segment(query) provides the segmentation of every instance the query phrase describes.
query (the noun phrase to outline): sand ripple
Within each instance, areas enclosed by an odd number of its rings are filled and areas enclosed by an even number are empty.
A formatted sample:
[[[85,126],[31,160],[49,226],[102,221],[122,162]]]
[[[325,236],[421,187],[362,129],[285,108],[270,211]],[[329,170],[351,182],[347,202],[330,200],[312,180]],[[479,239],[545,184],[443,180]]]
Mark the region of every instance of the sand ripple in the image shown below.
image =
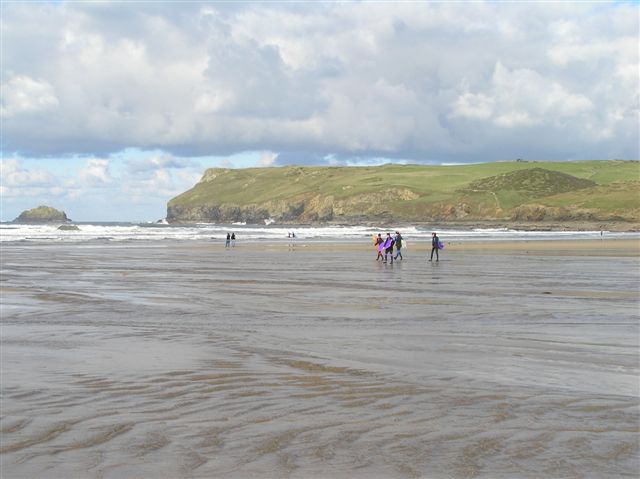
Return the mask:
[[[9,307],[3,317],[1,451],[3,477],[96,478],[267,477],[632,477],[638,470],[640,427],[638,390],[637,299],[617,290],[637,283],[637,258],[560,257],[552,265],[542,259],[512,254],[501,257],[450,254],[438,267],[409,261],[393,269],[374,263],[369,254],[341,256],[282,252],[269,256],[212,253],[211,265],[204,265],[200,256],[180,248],[147,249],[143,247],[91,249],[33,247],[9,250],[2,260],[12,273],[3,278],[12,287],[3,299]],[[384,284],[380,295],[372,294],[371,285]],[[41,278],[29,266],[44,264]],[[558,289],[560,298],[540,292]]]

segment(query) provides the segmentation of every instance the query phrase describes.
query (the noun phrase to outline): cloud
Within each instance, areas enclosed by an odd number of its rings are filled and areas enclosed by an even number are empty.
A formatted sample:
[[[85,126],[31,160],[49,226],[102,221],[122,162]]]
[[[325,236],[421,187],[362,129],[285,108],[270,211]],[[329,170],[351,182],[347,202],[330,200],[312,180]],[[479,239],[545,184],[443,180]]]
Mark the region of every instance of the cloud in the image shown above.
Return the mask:
[[[55,177],[47,170],[39,168],[35,169],[28,169],[23,166],[19,160],[15,159],[3,159],[0,165],[0,181],[3,186],[22,188],[20,187],[46,186],[50,186],[56,183]]]
[[[215,4],[155,2],[65,2],[58,4],[13,2],[3,6],[2,114],[4,119],[5,150],[33,157],[68,154],[104,157],[127,148],[166,152],[167,158],[232,154],[247,151],[278,152],[277,165],[293,156],[305,159],[344,158],[404,158],[416,161],[473,161],[538,154],[554,160],[570,157],[638,157],[638,93],[637,6],[621,2],[606,6],[586,3],[520,4],[472,3],[268,3]],[[136,172],[172,167],[160,157],[129,162],[129,168]]]
[[[278,154],[271,152],[263,152],[260,157],[259,161],[258,162],[258,166],[263,167],[273,166],[276,162],[278,158]]]
[[[48,170],[44,168],[28,168],[24,166],[22,161],[18,159],[12,158],[10,159],[3,159],[0,163],[0,193],[3,198],[31,198],[56,197],[64,195],[65,191],[61,186],[60,180]]]
[[[181,169],[186,168],[198,167],[200,163],[188,158],[178,158],[168,154],[160,154],[144,158],[133,158],[127,160],[128,169],[133,173],[137,173],[169,168]]]
[[[88,159],[86,162],[86,167],[79,169],[78,174],[78,178],[83,186],[99,187],[109,185],[113,180],[109,171],[109,160],[105,159]]]
[[[476,94],[465,92],[460,95],[452,106],[453,113],[452,111],[451,117],[455,118],[460,117],[464,118],[479,119],[483,120],[491,117],[494,107],[494,99],[481,93]]]
[[[140,174],[123,178],[121,189],[122,195],[130,199],[135,202],[147,202],[153,198],[159,203],[163,204],[171,198],[185,191],[193,186],[201,178],[201,171],[198,172],[185,170],[172,171],[171,169],[156,169],[154,170],[147,170]]]
[[[58,106],[59,102],[51,85],[45,81],[35,80],[27,76],[12,76],[7,83],[2,85],[2,98],[0,110],[0,114],[5,118],[9,118],[16,115],[42,112],[53,109]]]
[[[536,72],[528,69],[509,70],[499,61],[496,65],[487,93],[462,93],[452,106],[453,111],[451,117],[455,118],[459,117],[480,120],[492,120],[495,125],[507,128],[528,126],[546,123],[556,126],[566,119],[576,118],[592,109],[594,105],[587,97],[569,92],[560,84],[544,78]]]

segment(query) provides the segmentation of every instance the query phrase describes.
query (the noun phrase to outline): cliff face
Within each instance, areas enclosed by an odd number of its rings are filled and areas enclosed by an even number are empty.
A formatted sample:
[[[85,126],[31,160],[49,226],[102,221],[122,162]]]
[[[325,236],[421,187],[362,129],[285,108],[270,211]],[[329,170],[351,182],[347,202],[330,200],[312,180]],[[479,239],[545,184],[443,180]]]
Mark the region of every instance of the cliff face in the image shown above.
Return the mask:
[[[32,209],[24,211],[14,220],[14,223],[66,223],[71,221],[64,212],[48,206],[42,205]]]
[[[410,165],[388,165],[368,168],[308,167],[257,168],[239,170],[223,169],[209,169],[192,189],[172,199],[167,206],[167,221],[175,223],[199,222],[228,223],[236,222],[261,223],[269,219],[281,223],[361,223],[459,221],[638,221],[640,214],[638,195],[640,191],[640,170],[637,162],[612,161],[561,163],[534,163],[520,162],[448,167],[430,167]]]

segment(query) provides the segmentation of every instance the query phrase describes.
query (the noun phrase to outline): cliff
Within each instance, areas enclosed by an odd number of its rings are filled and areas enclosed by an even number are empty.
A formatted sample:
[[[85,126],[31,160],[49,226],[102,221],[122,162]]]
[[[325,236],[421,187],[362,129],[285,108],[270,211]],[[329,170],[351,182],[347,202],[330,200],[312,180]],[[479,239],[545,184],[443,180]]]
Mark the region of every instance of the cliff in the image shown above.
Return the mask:
[[[42,205],[32,209],[24,211],[14,220],[14,223],[59,223],[61,222],[66,223],[71,221],[64,212],[48,206]]]
[[[492,221],[505,222],[561,222],[582,221],[605,222],[640,222],[640,164],[636,161],[611,160],[606,161],[554,162],[506,162],[453,166],[388,165],[374,167],[296,167],[233,169],[209,168],[194,187],[169,201],[167,208],[168,222],[261,223],[269,218],[281,223],[400,223]]]

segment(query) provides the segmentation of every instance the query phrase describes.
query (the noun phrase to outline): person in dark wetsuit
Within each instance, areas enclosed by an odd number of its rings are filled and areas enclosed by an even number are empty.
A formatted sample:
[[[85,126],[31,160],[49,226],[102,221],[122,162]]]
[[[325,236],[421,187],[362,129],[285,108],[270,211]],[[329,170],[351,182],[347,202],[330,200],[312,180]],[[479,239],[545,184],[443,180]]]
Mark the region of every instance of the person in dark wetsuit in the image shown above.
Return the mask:
[[[231,236],[231,247],[235,247],[235,243],[236,239],[235,233],[232,233]]]
[[[430,261],[432,261],[434,252],[436,253],[436,261],[439,261],[439,241],[440,241],[436,233],[434,231],[432,234],[432,245],[431,256],[429,260]]]
[[[379,245],[385,241],[382,238],[380,233],[379,233],[374,244],[377,250],[377,254],[376,261],[383,259],[383,255]]]
[[[230,241],[231,237],[230,233],[227,233],[225,245],[226,248],[230,246]]]
[[[387,233],[387,237],[385,241],[385,254],[383,263],[387,263],[387,257],[389,254],[390,258],[390,263],[392,264],[394,259],[393,256],[393,252],[394,240],[391,236],[390,233]]]
[[[396,235],[394,238],[395,245],[396,249],[396,253],[395,258],[396,260],[399,256],[401,261],[403,259],[401,251],[402,245],[402,238],[401,234],[397,231],[396,230]]]

